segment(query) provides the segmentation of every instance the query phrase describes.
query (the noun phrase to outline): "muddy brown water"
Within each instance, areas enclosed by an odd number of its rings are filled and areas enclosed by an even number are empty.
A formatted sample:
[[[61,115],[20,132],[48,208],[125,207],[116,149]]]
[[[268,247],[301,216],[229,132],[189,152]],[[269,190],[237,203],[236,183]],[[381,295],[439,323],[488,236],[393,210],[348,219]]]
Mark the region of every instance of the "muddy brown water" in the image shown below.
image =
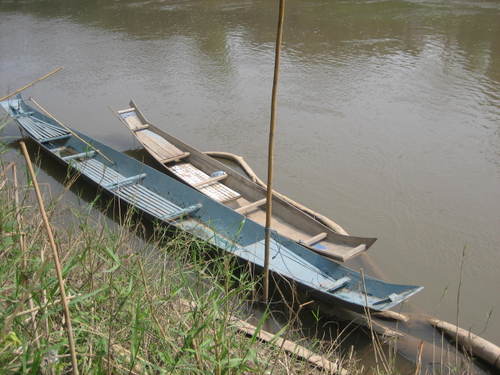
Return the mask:
[[[275,181],[278,190],[336,220],[352,234],[379,237],[368,253],[389,281],[423,285],[426,289],[411,300],[411,308],[454,322],[462,325],[500,345],[500,2],[455,0],[374,1],[288,0],[287,5],[279,102]],[[275,2],[262,0],[90,1],[1,1],[0,6],[0,93],[4,94],[62,64],[66,70],[28,91],[67,124],[120,150],[138,147],[108,109],[125,108],[132,96],[156,125],[202,150],[230,151],[244,156],[262,178],[265,174],[268,124],[276,14]],[[460,278],[459,271],[464,246],[463,272]]]

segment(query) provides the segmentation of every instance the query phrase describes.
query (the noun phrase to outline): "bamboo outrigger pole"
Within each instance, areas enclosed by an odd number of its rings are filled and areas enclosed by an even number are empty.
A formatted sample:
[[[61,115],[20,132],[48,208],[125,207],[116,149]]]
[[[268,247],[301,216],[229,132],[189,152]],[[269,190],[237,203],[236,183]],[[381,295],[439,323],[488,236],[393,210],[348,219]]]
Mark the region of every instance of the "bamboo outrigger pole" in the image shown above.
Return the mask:
[[[269,298],[269,271],[270,249],[270,241],[272,218],[272,182],[273,172],[274,150],[274,138],[276,118],[276,109],[277,95],[279,76],[280,56],[283,28],[285,4],[285,0],[279,0],[279,13],[275,52],[275,60],[273,84],[272,91],[271,106],[270,129],[269,135],[268,156],[267,192],[266,193],[266,214],[265,237],[264,281],[263,299],[267,302]]]
[[[3,101],[21,92],[37,83],[46,79],[63,69],[63,67],[59,67],[39,78],[14,91],[0,98],[0,101]]]

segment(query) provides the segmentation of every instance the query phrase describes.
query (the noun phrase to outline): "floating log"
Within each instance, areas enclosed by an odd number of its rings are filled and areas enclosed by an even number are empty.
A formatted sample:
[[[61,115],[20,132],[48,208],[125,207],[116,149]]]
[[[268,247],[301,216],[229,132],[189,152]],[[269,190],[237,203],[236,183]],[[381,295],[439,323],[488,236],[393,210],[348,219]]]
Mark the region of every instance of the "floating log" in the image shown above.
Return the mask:
[[[457,340],[461,347],[465,348],[475,355],[494,367],[500,370],[500,347],[475,334],[468,330],[456,326],[456,325],[437,319],[430,318],[429,321],[432,325],[443,332],[448,336],[454,340]]]
[[[323,356],[319,355],[304,347],[290,340],[284,339],[267,331],[260,329],[249,323],[234,316],[230,316],[229,320],[233,323],[237,330],[247,335],[256,337],[262,341],[283,349],[288,353],[307,361],[316,367],[326,370],[331,374],[346,375],[349,373],[340,364],[338,360],[332,361]],[[183,299],[178,300],[183,309],[191,309],[196,307],[196,304]]]

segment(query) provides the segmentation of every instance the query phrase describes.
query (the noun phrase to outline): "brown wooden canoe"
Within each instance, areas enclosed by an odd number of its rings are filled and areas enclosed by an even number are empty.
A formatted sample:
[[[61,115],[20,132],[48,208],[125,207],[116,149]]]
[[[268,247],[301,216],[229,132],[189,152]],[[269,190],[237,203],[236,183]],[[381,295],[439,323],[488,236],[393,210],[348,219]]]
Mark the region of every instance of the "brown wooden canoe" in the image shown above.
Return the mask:
[[[119,118],[154,159],[160,164],[164,171],[205,194],[215,200],[228,206],[237,212],[262,225],[265,223],[266,195],[265,189],[240,174],[228,166],[188,145],[157,127],[147,120],[132,100],[129,108],[117,111]],[[279,197],[273,196],[273,220],[272,229],[324,256],[342,262],[358,255],[368,249],[377,239],[367,238],[339,234]]]

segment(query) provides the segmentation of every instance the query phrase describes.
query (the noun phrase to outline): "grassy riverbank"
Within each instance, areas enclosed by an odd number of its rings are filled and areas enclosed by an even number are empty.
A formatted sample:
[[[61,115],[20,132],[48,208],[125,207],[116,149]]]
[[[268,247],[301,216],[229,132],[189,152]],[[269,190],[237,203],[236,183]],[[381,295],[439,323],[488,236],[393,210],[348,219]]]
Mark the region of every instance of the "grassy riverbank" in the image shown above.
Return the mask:
[[[168,235],[159,228],[145,238],[143,226],[126,217],[122,226],[111,225],[102,215],[89,215],[90,209],[68,209],[63,195],[47,201],[50,220],[53,224],[59,255],[62,261],[66,292],[71,297],[70,309],[80,373],[205,373],[209,374],[268,373],[320,373],[320,369],[312,369],[308,363],[287,354],[282,348],[262,343],[254,337],[247,337],[236,329],[234,318],[252,301],[255,284],[245,272],[234,272],[234,262],[228,256],[214,255],[209,259],[203,254],[210,252],[209,245],[182,234]],[[0,204],[0,366],[2,374],[33,373],[67,373],[71,364],[59,290],[48,241],[31,187],[21,184],[17,190],[9,173],[1,177]],[[332,359],[336,358],[333,344],[315,342],[312,348]],[[281,333],[288,336],[291,323]],[[24,175],[24,166],[20,166],[18,171],[18,175]],[[16,207],[16,189],[19,201]]]

